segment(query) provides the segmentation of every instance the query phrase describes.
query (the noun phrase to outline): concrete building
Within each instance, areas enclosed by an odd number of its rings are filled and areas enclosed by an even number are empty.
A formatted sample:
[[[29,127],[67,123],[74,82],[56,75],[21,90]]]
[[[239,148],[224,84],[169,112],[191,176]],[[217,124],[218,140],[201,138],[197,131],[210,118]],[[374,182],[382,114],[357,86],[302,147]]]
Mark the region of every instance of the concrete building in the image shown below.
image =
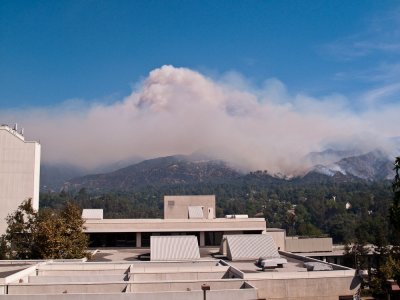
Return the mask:
[[[41,147],[39,143],[34,141],[25,141],[23,134],[23,130],[18,132],[17,127],[11,128],[6,125],[0,125],[0,203],[1,207],[0,212],[0,234],[5,233],[6,227],[6,223],[5,219],[9,213],[15,211],[20,204],[31,197],[33,206],[37,211],[39,207],[39,187],[40,169]]]
[[[284,229],[272,228],[267,228],[267,234],[271,235],[279,249],[283,251],[290,252],[313,258],[327,262],[335,264],[342,264],[343,260],[343,256],[345,253],[345,249],[344,245],[333,245],[332,238],[328,237],[314,238],[293,236],[287,237]]]
[[[164,219],[214,219],[216,207],[215,202],[215,195],[191,195],[187,196],[164,196]]]
[[[141,261],[137,259],[141,252],[136,249],[116,250],[106,249],[94,255],[95,260],[97,255],[101,261],[86,262],[82,260],[33,262],[13,261],[0,262],[4,272],[0,272],[0,299],[26,300],[45,299],[103,299],[118,300],[129,299],[140,300],[144,299],[163,300],[203,299],[202,285],[208,286],[207,299],[212,300],[234,299],[239,300],[271,299],[282,300],[337,300],[352,299],[359,291],[360,279],[352,269],[281,251],[280,255],[287,260],[283,267],[265,271],[254,265],[254,261],[238,261],[232,262],[215,258],[204,253],[200,259],[192,261]],[[325,271],[317,271],[305,266],[310,264],[322,264],[330,267]]]
[[[85,226],[85,231],[90,237],[92,247],[117,246],[142,247],[150,247],[150,237],[160,235],[193,235],[197,237],[200,246],[219,246],[221,242],[223,235],[234,234],[258,234],[265,233],[266,229],[266,224],[264,218],[249,218],[245,217],[235,218],[233,215],[228,218],[215,218],[215,195],[205,196],[164,196],[164,219],[103,219],[101,211],[97,210],[84,210],[83,215],[86,221]]]
[[[88,300],[100,299],[121,300],[125,299],[182,300],[191,299],[202,300],[205,292],[208,300],[234,299],[239,300],[271,299],[282,300],[305,300],[311,299],[338,300],[351,299],[359,293],[360,279],[355,269],[353,269],[281,250],[286,247],[296,250],[305,251],[310,249],[309,244],[315,247],[314,241],[288,241],[284,231],[276,229],[267,231],[265,220],[261,218],[249,218],[243,215],[224,218],[215,218],[215,196],[168,196],[164,198],[165,212],[165,219],[103,219],[102,210],[84,210],[82,215],[86,218],[86,231],[90,236],[92,243],[106,244],[111,241],[115,244],[132,245],[128,248],[103,248],[94,250],[91,260],[27,261],[0,261],[0,299],[24,300],[47,299],[83,299]],[[317,249],[328,250],[328,246],[323,243]]]

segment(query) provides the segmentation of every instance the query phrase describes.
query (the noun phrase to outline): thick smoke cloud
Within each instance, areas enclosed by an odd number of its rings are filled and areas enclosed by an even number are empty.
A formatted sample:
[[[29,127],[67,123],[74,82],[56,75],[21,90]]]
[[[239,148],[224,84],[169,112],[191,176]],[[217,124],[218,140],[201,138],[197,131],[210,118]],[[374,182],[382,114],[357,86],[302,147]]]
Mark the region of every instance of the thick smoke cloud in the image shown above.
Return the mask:
[[[342,149],[357,140],[357,147],[362,146],[367,150],[377,146],[387,149],[386,137],[400,135],[396,127],[400,105],[392,103],[378,109],[375,103],[372,109],[365,105],[362,111],[354,112],[350,107],[351,101],[342,95],[332,95],[317,99],[308,95],[288,93],[283,83],[275,79],[267,80],[262,88],[255,88],[238,74],[232,73],[212,79],[190,69],[164,66],[152,71],[146,79],[138,85],[128,97],[112,104],[89,104],[77,101],[69,101],[56,107],[1,112],[0,116],[6,123],[20,122],[26,129],[27,137],[41,141],[43,161],[52,162],[63,162],[91,167],[137,156],[147,158],[177,154],[187,154],[198,152],[229,161],[239,167],[250,169],[265,169],[272,173],[279,172],[290,175],[297,174],[309,167],[303,157],[311,151],[323,150],[327,145],[339,145]]]

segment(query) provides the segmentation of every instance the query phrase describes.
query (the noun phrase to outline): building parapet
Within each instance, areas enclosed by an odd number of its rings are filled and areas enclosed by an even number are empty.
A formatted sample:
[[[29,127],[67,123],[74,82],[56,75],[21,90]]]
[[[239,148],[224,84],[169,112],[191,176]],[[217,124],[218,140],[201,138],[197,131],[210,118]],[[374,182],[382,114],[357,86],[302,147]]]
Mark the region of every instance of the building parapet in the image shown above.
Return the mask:
[[[219,218],[217,219],[111,219],[93,220],[95,219],[86,220],[85,225],[85,233],[106,232],[180,232],[203,231],[228,231],[253,230],[266,231],[266,226],[264,218],[232,219]]]

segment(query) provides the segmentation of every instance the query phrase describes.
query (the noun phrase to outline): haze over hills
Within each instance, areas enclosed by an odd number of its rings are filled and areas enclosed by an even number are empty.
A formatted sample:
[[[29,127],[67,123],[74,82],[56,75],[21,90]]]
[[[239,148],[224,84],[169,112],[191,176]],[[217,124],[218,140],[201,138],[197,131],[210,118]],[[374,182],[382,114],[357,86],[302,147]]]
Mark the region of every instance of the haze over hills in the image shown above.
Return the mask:
[[[70,166],[60,165],[56,166],[46,165],[42,166],[41,181],[42,190],[51,190],[58,191],[62,189],[71,190],[78,190],[82,188],[95,192],[120,191],[130,191],[147,186],[161,186],[181,184],[192,184],[208,182],[217,182],[233,180],[238,180],[249,173],[233,167],[226,162],[199,155],[177,155],[146,160],[115,170],[116,166],[123,165],[123,161],[113,165],[109,169],[104,168],[102,173],[86,175],[85,170]],[[356,178],[369,181],[390,180],[394,177],[393,162],[387,154],[377,150],[360,154],[357,150],[347,151],[337,151],[329,149],[323,152],[312,152],[306,158],[316,164],[301,176],[294,178],[308,180],[321,180],[321,177],[350,178]],[[288,177],[283,174],[269,174],[267,170],[261,170],[262,174],[278,180],[287,180],[294,177]]]
[[[178,155],[146,160],[110,173],[89,175],[72,179],[64,184],[64,188],[77,190],[83,187],[92,191],[126,191],[133,190],[140,187],[151,185],[188,184],[207,181],[216,181],[221,179],[225,180],[239,177],[242,173],[230,167],[224,162],[216,160],[197,160],[190,156]]]
[[[73,165],[65,164],[54,164],[42,163],[40,173],[40,191],[59,191],[65,182],[72,178],[80,176],[84,176],[86,174],[87,170],[78,167]]]
[[[358,149],[344,150],[335,150],[330,148],[326,150],[319,152],[311,152],[307,155],[305,156],[305,160],[309,162],[310,164],[314,166],[321,165],[325,165],[334,163],[342,159],[349,157],[356,156],[362,154],[362,151]]]
[[[346,157],[343,158],[333,163],[327,164],[326,165],[320,164],[316,165],[313,169],[313,171],[330,176],[332,176],[338,173],[345,175],[350,175],[367,180],[379,180],[392,179],[394,175],[393,166],[393,161],[389,159],[387,155],[380,151],[375,150],[364,154]]]

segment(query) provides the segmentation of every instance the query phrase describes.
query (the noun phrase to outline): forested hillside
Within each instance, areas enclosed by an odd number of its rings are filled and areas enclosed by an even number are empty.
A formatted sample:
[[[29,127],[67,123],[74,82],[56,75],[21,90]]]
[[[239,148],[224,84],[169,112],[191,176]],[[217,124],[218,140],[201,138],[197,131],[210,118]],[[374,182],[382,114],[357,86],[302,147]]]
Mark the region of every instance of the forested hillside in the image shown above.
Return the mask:
[[[217,176],[205,177],[201,180],[162,181],[143,182],[139,185],[133,185],[129,191],[114,191],[99,193],[82,188],[78,191],[64,191],[60,193],[42,192],[40,202],[41,207],[56,207],[68,200],[73,200],[83,208],[103,208],[105,218],[161,218],[163,214],[163,195],[205,194],[215,194],[217,201],[217,216],[222,217],[227,214],[247,214],[252,217],[265,217],[268,227],[286,228],[288,235],[300,235],[317,236],[325,234],[332,236],[335,243],[349,242],[356,239],[374,243],[379,242],[378,239],[387,239],[391,237],[388,228],[388,211],[392,198],[392,192],[390,186],[390,181],[368,181],[355,177],[343,175],[339,173],[334,176],[328,176],[316,173],[310,173],[303,177],[294,178],[289,180],[274,177],[265,172],[260,171],[242,175],[229,171],[225,177],[223,173],[214,171],[211,167],[210,172]]]

